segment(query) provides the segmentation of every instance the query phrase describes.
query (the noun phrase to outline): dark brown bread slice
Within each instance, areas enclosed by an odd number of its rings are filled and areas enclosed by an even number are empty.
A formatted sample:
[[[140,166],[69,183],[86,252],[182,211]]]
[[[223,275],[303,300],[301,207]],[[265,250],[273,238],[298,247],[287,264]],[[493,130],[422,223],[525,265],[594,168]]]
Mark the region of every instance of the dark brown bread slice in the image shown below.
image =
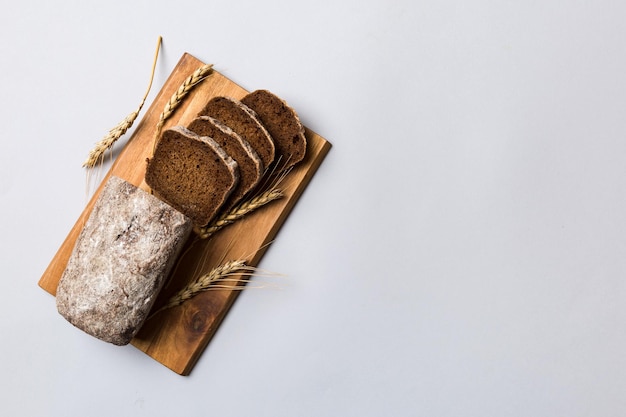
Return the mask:
[[[261,159],[248,142],[230,128],[214,118],[207,116],[200,116],[192,121],[186,128],[201,136],[207,136],[213,138],[229,156],[233,158],[238,165],[240,177],[238,185],[233,191],[224,205],[222,209],[229,209],[239,202],[242,198],[246,194],[257,185],[263,173],[263,164]]]
[[[253,110],[258,116],[272,137],[276,148],[276,153],[275,160],[280,169],[285,169],[296,164],[304,158],[306,151],[306,139],[304,133],[304,128],[296,112],[283,100],[267,90],[257,90],[243,97],[241,102]]]
[[[270,135],[257,116],[253,111],[239,101],[229,97],[213,97],[205,106],[203,110],[199,112],[198,116],[209,116],[219,120],[237,133],[250,144],[260,157],[263,163],[266,168],[274,161],[275,149],[274,143]]]
[[[203,137],[181,126],[176,126],[164,131],[153,156],[148,162],[145,178],[146,182],[159,197],[184,214],[191,218],[196,225],[207,225],[222,206],[238,183],[239,176],[237,164],[214,140],[208,137]]]

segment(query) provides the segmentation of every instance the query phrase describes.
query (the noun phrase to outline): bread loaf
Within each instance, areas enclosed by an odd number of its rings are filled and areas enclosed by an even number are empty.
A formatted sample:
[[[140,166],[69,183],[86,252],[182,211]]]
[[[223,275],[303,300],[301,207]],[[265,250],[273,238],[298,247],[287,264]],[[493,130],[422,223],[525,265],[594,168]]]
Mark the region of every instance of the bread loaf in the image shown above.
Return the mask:
[[[263,163],[264,167],[268,167],[273,161],[275,156],[275,145],[270,135],[255,113],[245,105],[239,101],[228,97],[213,97],[199,113],[198,116],[209,116],[218,120],[229,127],[250,144],[260,157]]]
[[[192,223],[190,219],[150,194],[119,178],[112,176],[104,186],[79,236],[57,288],[56,301],[58,312],[75,326],[97,338],[118,345],[128,344],[144,322],[163,284],[192,229]]]
[[[255,112],[267,130],[274,141],[276,150],[275,155],[275,161],[279,165],[279,169],[285,169],[290,167],[301,161],[304,157],[306,152],[306,139],[304,133],[304,128],[296,112],[282,99],[267,90],[257,90],[243,97],[241,102],[247,106]]]
[[[148,162],[145,179],[156,195],[193,220],[195,225],[206,225],[215,216],[237,185],[239,178],[237,163],[211,138],[201,136],[181,126],[176,126],[164,131],[158,143],[153,156]]]
[[[113,175],[108,180],[80,234],[57,288],[56,299],[58,312],[75,326],[100,339],[118,345],[127,345],[140,329],[194,225],[205,226],[221,211],[231,208],[257,185],[266,169],[274,163],[281,169],[293,166],[304,158],[307,146],[303,127],[296,112],[281,99],[267,90],[256,90],[239,101],[226,97],[213,97],[188,127],[176,126],[165,130],[159,140],[153,156],[147,160],[145,180],[156,195],[150,194]]]

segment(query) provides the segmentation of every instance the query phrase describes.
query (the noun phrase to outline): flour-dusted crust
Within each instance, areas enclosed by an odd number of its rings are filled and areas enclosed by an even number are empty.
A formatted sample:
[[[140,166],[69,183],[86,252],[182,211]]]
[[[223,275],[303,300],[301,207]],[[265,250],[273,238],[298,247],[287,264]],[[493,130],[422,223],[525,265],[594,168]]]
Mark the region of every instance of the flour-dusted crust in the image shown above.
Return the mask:
[[[237,163],[222,149],[216,141],[209,137],[199,135],[182,126],[175,126],[164,131],[158,143],[153,156],[148,162],[145,180],[157,196],[192,219],[196,225],[202,226],[208,224],[218,212],[239,182],[239,171]]]
[[[57,288],[56,301],[58,312],[75,326],[93,336],[116,345],[128,344],[144,322],[161,288],[192,229],[192,223],[190,219],[150,194],[119,178],[112,176],[105,185],[79,237]]]

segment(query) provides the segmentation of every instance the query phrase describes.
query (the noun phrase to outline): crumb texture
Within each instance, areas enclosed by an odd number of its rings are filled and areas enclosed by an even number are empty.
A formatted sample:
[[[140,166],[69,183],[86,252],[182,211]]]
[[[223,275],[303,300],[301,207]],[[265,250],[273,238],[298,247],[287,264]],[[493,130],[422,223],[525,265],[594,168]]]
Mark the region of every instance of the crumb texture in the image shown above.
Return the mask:
[[[193,220],[196,225],[206,225],[217,213],[239,182],[239,172],[237,164],[212,138],[198,135],[181,126],[176,126],[165,131],[158,144],[153,157],[148,163],[145,179],[156,195]]]
[[[226,125],[238,134],[252,146],[260,157],[265,167],[267,167],[274,161],[275,155],[275,146],[273,140],[267,130],[258,117],[255,112],[239,101],[228,97],[213,97],[197,116],[209,116],[214,118]]]
[[[304,134],[305,130],[297,114],[285,101],[274,94],[266,90],[257,90],[243,97],[241,102],[255,112],[267,130],[274,141],[276,151],[275,160],[280,169],[285,169],[294,165],[303,160],[306,152],[306,139]]]
[[[231,208],[240,201],[249,192],[257,185],[261,178],[263,171],[263,165],[262,161],[256,152],[249,143],[227,126],[215,119],[208,116],[200,116],[192,121],[187,128],[201,136],[207,136],[212,138],[237,163],[239,171],[239,182],[224,205],[223,210]]]

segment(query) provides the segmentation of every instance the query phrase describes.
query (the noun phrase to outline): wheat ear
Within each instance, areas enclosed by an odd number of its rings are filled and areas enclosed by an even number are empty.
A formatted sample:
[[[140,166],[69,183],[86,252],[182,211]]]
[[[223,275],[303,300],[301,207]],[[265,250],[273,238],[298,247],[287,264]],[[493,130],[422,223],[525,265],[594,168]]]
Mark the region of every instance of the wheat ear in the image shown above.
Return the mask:
[[[156,128],[153,152],[156,147],[162,129],[167,119],[171,116],[187,94],[200,82],[209,75],[212,70],[213,64],[205,64],[196,70],[188,77],[182,83],[166,104],[161,114],[158,122]]]
[[[150,318],[162,311],[179,305],[202,292],[208,291],[214,289],[234,289],[223,285],[219,285],[220,282],[227,282],[244,283],[249,280],[245,278],[240,278],[230,279],[231,276],[238,274],[251,275],[256,269],[247,265],[244,260],[236,260],[227,262],[213,269],[185,287],[173,296],[160,308],[151,314]]]
[[[262,207],[270,202],[280,198],[284,196],[283,191],[277,188],[273,188],[237,206],[228,212],[222,215],[210,224],[208,226],[200,227],[195,226],[194,231],[200,239],[206,239],[224,227],[231,224],[245,216],[245,215]]]
[[[87,158],[83,163],[83,167],[90,169],[95,167],[103,161],[105,152],[110,149],[119,138],[125,134],[130,127],[131,127],[138,116],[145,102],[151,88],[155,72],[156,65],[159,52],[162,41],[162,37],[159,36],[153,63],[148,87],[138,108],[119,123],[105,135],[103,139],[100,140],[90,152]]]
[[[273,169],[265,173],[258,187],[258,194],[239,204],[227,212],[222,214],[208,225],[200,227],[198,226],[194,227],[194,232],[198,239],[207,239],[224,227],[229,225],[242,218],[246,215],[260,208],[273,201],[283,197],[286,193],[279,187],[291,170],[290,168],[281,172],[276,175],[276,164]]]

